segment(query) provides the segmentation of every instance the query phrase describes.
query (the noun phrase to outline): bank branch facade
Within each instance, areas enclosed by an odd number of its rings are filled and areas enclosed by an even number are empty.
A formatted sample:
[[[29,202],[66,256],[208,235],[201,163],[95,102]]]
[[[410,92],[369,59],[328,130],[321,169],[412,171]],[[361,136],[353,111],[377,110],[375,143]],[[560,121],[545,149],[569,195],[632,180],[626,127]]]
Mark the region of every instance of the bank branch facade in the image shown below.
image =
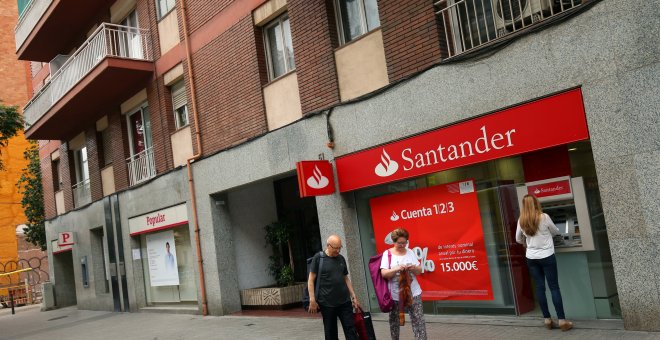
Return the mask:
[[[301,298],[300,284],[278,289],[269,258],[277,252],[266,242],[267,226],[286,226],[292,233],[278,263],[290,259],[289,281],[306,281],[305,259],[324,248],[330,234],[339,235],[357,296],[373,313],[378,310],[367,266],[369,258],[389,247],[386,235],[398,226],[410,230],[410,246],[422,263],[423,306],[426,314],[540,316],[522,248],[513,238],[523,195],[535,194],[562,234],[554,240],[567,318],[576,319],[622,319],[626,329],[660,331],[659,180],[658,12],[654,1],[578,0],[427,1],[345,0],[241,0],[210,6],[204,1],[115,0],[79,2],[74,12],[65,1],[35,1],[23,8],[16,30],[17,58],[30,61],[34,97],[23,109],[26,138],[39,140],[51,284],[49,308],[77,305],[79,309],[226,315],[259,305],[268,308],[299,303],[282,296]]]

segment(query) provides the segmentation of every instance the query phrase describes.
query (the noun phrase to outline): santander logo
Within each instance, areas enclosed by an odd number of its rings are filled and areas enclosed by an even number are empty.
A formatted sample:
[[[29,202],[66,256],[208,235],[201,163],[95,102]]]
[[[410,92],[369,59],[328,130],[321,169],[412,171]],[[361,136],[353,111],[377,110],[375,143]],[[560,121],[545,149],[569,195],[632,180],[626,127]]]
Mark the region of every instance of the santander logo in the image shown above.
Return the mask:
[[[314,189],[321,189],[326,187],[329,183],[329,179],[322,174],[317,165],[313,171],[313,175],[307,179],[307,185],[310,187]]]
[[[390,218],[391,221],[398,221],[400,217],[399,218],[399,214],[398,216],[395,211],[393,211],[392,216]]]
[[[381,177],[387,177],[392,175],[397,172],[399,166],[397,162],[391,159],[387,153],[384,148],[381,157],[381,162],[376,165],[375,170],[375,174]]]
[[[534,190],[534,194],[539,195],[537,194],[541,193],[541,190],[539,190],[538,188]]]

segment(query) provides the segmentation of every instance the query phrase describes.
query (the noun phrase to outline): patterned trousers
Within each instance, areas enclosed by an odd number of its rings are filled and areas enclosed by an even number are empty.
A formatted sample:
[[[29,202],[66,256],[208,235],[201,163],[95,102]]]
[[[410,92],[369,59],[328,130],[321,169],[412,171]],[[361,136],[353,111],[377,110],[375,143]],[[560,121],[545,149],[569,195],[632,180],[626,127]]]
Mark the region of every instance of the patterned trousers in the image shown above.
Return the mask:
[[[410,318],[409,322],[411,323],[415,340],[426,340],[427,338],[425,322],[422,305],[421,294],[412,298],[412,306],[406,308],[409,314]],[[389,315],[389,319],[390,331],[392,340],[399,340],[400,329],[399,322],[399,306],[398,301],[395,301],[394,307]]]

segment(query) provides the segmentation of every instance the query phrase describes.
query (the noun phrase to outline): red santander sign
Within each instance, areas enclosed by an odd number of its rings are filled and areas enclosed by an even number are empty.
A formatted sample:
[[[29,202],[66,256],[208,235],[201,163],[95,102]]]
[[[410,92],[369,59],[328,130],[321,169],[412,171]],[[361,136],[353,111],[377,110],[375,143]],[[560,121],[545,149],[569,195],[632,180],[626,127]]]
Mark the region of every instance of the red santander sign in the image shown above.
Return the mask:
[[[532,194],[539,198],[551,196],[557,196],[572,193],[571,189],[570,180],[566,179],[557,181],[534,185],[527,185],[528,194]]]
[[[589,138],[581,90],[578,88],[523,104],[467,121],[352,154],[336,158],[337,172],[340,192],[344,192],[486,161],[515,155],[582,140]]]
[[[334,193],[335,189],[333,172],[331,162],[324,160],[320,160],[316,161],[301,161],[296,164],[296,167],[298,178],[300,197],[318,196],[325,195],[329,195]]]

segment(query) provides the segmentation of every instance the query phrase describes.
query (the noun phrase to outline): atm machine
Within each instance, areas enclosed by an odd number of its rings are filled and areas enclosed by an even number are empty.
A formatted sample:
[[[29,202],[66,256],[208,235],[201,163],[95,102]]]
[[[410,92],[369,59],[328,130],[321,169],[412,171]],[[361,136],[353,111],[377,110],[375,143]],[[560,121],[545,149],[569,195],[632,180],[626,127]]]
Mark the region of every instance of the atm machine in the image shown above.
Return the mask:
[[[520,210],[522,210],[522,199],[527,194],[534,194],[540,201],[543,211],[549,215],[559,230],[561,235],[554,238],[556,253],[568,252],[589,251],[594,250],[594,244],[586,196],[582,177],[574,177],[566,176],[531,182],[517,188],[517,193]]]
[[[554,238],[559,280],[566,314],[574,318],[594,318],[598,315],[597,306],[600,306],[600,295],[607,295],[597,286],[595,291],[591,280],[592,275],[587,252],[595,250],[590,218],[584,186],[583,178],[565,176],[526,183],[517,188],[518,203],[522,211],[522,199],[527,194],[534,194],[540,201],[543,211],[549,215],[560,231],[560,235]],[[550,292],[546,289],[546,298],[551,301]],[[550,305],[551,313],[554,313],[554,307]],[[605,298],[604,304],[610,303]]]

